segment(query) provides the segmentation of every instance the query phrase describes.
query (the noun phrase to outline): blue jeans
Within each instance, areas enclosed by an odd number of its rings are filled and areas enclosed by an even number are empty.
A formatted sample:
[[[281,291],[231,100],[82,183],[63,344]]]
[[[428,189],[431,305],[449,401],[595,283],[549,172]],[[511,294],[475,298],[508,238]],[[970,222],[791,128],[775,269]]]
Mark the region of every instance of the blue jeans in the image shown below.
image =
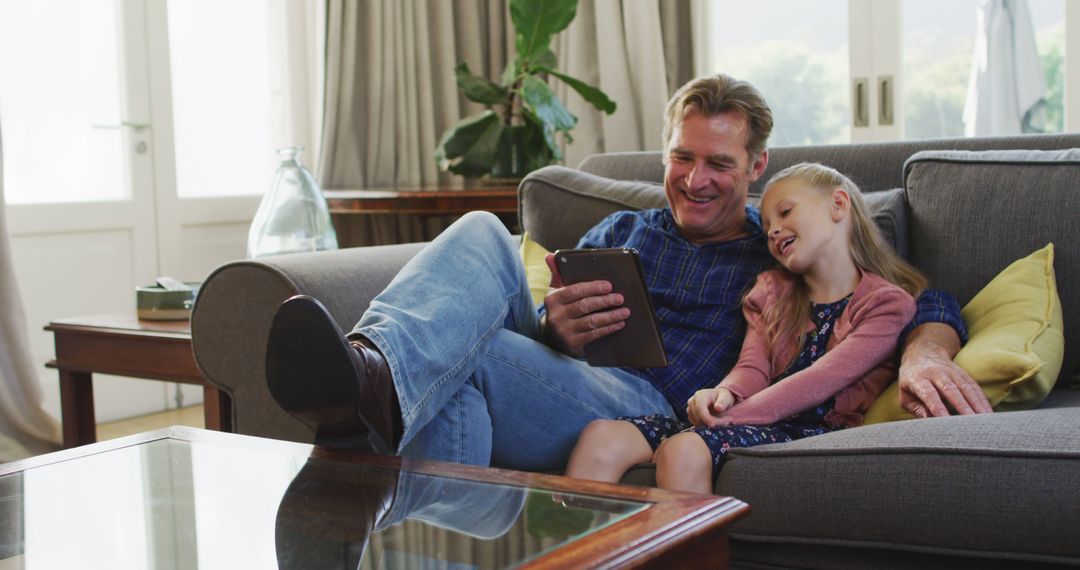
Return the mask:
[[[620,369],[590,367],[586,362],[561,354],[539,341],[539,317],[531,300],[516,241],[494,215],[477,212],[462,217],[408,263],[382,293],[376,297],[351,334],[363,334],[383,352],[392,372],[405,425],[399,454],[484,466],[491,465],[531,471],[563,467],[581,430],[593,419],[660,413],[674,415],[664,396],[645,380]]]

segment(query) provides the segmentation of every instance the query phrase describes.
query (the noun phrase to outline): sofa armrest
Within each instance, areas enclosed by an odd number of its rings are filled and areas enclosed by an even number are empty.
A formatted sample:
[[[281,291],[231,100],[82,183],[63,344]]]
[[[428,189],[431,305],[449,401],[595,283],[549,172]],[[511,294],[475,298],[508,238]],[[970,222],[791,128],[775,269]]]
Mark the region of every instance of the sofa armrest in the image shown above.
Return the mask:
[[[371,300],[425,244],[417,243],[287,255],[232,262],[217,268],[202,284],[192,315],[192,345],[197,364],[210,383],[229,395],[232,400],[232,432],[311,443],[313,435],[310,429],[281,410],[268,393],[265,378],[265,350],[270,323],[279,304],[296,293],[309,295],[323,302],[345,332],[349,331],[367,308]]]

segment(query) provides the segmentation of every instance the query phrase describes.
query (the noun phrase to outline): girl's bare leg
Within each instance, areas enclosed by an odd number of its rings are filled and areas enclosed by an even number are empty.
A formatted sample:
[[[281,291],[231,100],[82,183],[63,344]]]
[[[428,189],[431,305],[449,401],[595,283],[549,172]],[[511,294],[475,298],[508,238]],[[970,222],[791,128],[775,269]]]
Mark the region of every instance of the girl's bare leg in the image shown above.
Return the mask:
[[[655,453],[657,486],[666,489],[709,494],[713,494],[712,465],[712,457],[708,447],[698,434],[691,432],[683,432],[670,437],[663,441]]]
[[[630,422],[619,420],[593,420],[582,432],[571,454],[565,474],[570,477],[617,483],[629,468],[636,464],[648,462],[652,456],[652,448],[639,430]]]

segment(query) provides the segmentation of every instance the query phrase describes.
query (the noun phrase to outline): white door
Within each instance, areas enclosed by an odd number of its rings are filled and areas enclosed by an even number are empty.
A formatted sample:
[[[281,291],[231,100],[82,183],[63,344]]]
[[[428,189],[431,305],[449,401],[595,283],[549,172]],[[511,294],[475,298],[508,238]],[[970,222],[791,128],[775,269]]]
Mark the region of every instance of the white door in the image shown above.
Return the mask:
[[[155,217],[153,128],[150,123],[150,103],[144,86],[148,83],[145,35],[141,33],[141,3],[68,0],[53,2],[0,1],[0,119],[3,125],[6,195],[15,269],[31,329],[31,348],[39,364],[48,410],[59,415],[57,375],[42,365],[52,354],[52,337],[40,329],[53,318],[133,310],[133,289],[137,284],[152,283],[158,272]],[[95,377],[99,418],[106,419],[163,407],[166,401],[164,385],[120,380]]]
[[[42,365],[53,356],[52,337],[40,329],[51,319],[134,310],[134,286],[152,284],[159,274],[199,282],[219,264],[244,257],[247,230],[261,194],[268,189],[274,168],[273,148],[303,144],[312,149],[312,65],[316,52],[307,46],[316,13],[306,2],[274,0],[219,2],[208,0],[54,0],[46,3],[0,0],[0,120],[3,126],[7,209],[17,276],[30,324],[31,346],[40,369],[48,410],[59,417],[58,376]],[[201,402],[200,388],[94,375],[97,420],[106,421]]]

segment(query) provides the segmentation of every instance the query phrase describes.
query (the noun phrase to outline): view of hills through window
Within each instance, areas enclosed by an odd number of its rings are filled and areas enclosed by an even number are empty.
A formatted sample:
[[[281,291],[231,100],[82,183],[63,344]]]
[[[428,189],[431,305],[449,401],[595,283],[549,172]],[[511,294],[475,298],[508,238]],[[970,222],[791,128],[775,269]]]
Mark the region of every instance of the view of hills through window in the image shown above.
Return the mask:
[[[725,2],[714,7],[710,28],[717,31],[707,37],[712,68],[750,81],[762,90],[774,110],[776,125],[770,145],[779,146],[842,143],[851,141],[851,115],[847,0],[819,0],[809,3],[792,0],[765,0],[755,3]],[[972,62],[979,0],[903,0],[901,30],[902,92],[904,111],[903,138],[910,139],[953,137],[964,136],[963,111]],[[1063,127],[1064,0],[1029,0],[1028,4],[1047,81],[1046,131],[1059,132]],[[769,18],[760,18],[762,11],[770,13]]]

